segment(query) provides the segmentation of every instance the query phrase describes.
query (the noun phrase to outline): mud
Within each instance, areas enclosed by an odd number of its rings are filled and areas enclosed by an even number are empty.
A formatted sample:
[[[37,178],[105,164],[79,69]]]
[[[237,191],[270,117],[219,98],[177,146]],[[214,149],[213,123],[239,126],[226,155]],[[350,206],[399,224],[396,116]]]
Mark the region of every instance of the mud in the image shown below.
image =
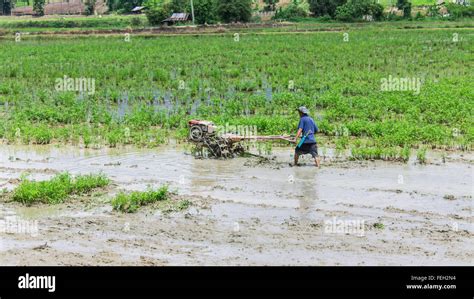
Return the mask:
[[[268,159],[240,158],[229,160],[211,160],[195,159],[181,148],[171,146],[150,150],[139,150],[134,148],[91,150],[69,147],[30,147],[0,146],[0,189],[12,190],[26,172],[31,179],[46,179],[59,172],[66,171],[76,174],[103,172],[113,180],[113,186],[82,199],[72,199],[61,205],[26,207],[0,197],[0,222],[19,220],[36,226],[38,231],[6,229],[0,230],[0,265],[473,265],[474,256],[473,201],[473,153],[445,153],[444,164],[440,153],[429,154],[429,165],[419,165],[412,159],[406,164],[375,161],[352,161],[334,157],[329,149],[320,170],[307,157],[300,168],[287,165],[292,160],[291,149],[275,149]],[[123,214],[112,210],[109,199],[120,190],[141,190],[166,183],[181,196],[193,202],[188,210],[170,213],[147,207],[134,214]]]

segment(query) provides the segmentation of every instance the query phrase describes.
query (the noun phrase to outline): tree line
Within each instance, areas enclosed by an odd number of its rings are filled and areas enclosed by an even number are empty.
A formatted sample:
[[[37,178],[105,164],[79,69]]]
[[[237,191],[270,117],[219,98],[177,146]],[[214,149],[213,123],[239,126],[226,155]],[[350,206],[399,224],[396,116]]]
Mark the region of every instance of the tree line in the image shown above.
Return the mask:
[[[377,3],[376,0],[293,0],[288,6],[277,8],[278,0],[264,0],[264,11],[275,11],[275,19],[288,19],[298,17],[306,17],[311,16],[348,21],[359,18],[365,15],[370,15],[376,20],[382,19],[383,13],[383,6]],[[256,0],[193,0],[193,5],[196,24],[211,24],[219,22],[229,23],[236,22],[248,22],[252,19],[252,14],[258,7]],[[191,12],[191,0],[145,0],[141,3],[138,3],[143,0],[111,0],[110,5],[110,10],[130,10],[135,6],[143,5],[148,9],[146,11],[149,22],[153,25],[159,24],[173,13],[178,12]],[[405,3],[408,0],[399,0],[397,1]]]
[[[130,13],[134,7],[144,6],[148,20],[151,25],[158,25],[173,13],[190,13],[194,11],[195,20],[196,24],[205,24],[241,22],[251,22],[253,12],[258,10],[258,0],[107,0],[109,11],[119,13]],[[278,7],[280,0],[263,0],[264,6],[263,11],[274,12],[274,19],[292,20],[300,18],[315,17],[321,20],[335,20],[347,22],[360,20],[366,17],[376,21],[386,18],[392,19],[393,15],[384,15],[384,7],[375,0],[294,0],[284,7]],[[473,6],[463,6],[450,3],[446,5],[453,17],[470,17],[474,16]],[[411,18],[412,3],[408,0],[396,0],[396,6],[402,13],[404,18]],[[45,0],[31,0],[33,4],[33,10],[38,17],[44,15]],[[0,0],[0,13],[9,14],[16,0]],[[83,0],[85,5],[85,15],[94,14],[96,0]],[[428,15],[432,16],[437,14],[438,7],[434,5],[428,9]]]

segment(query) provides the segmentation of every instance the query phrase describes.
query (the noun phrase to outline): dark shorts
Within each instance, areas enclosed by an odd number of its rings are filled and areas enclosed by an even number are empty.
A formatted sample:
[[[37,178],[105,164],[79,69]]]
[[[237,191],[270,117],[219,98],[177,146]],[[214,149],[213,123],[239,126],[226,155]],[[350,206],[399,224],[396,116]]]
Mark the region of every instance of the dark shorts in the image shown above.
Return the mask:
[[[304,143],[300,148],[296,148],[295,150],[295,154],[299,155],[298,156],[307,154],[311,154],[313,158],[316,158],[318,156],[318,152],[317,145],[316,143],[308,144],[310,143]]]

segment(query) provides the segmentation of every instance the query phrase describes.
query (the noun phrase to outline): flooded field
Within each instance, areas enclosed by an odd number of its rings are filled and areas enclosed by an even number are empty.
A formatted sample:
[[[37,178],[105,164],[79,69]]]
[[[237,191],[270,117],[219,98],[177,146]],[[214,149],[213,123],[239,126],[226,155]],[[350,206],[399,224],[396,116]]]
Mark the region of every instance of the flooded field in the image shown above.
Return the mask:
[[[72,174],[104,173],[113,181],[111,186],[85,200],[68,200],[63,204],[26,206],[0,198],[0,219],[3,223],[0,246],[0,265],[472,265],[474,258],[473,197],[474,161],[472,153],[448,153],[444,159],[435,153],[430,153],[427,165],[418,165],[414,159],[406,164],[376,161],[350,161],[335,158],[329,151],[321,169],[316,169],[308,158],[301,167],[289,167],[292,149],[275,149],[268,162],[257,158],[240,158],[229,160],[209,160],[195,159],[179,146],[169,146],[151,150],[129,148],[93,150],[53,146],[23,147],[2,145],[0,149],[0,189],[5,193],[15,188],[23,175],[41,181],[66,170]],[[188,210],[169,214],[146,207],[133,215],[113,211],[109,201],[113,195],[122,190],[141,190],[166,184],[193,203]],[[17,231],[8,227],[7,223],[27,223],[34,229]]]

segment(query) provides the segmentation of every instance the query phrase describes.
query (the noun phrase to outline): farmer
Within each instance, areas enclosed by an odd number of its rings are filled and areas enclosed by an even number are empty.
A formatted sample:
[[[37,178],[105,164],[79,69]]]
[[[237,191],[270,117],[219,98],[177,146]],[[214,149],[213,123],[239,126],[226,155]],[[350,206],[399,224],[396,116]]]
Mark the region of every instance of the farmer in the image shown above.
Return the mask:
[[[318,132],[318,128],[316,124],[313,119],[309,115],[309,111],[306,107],[302,106],[298,110],[300,117],[297,134],[295,139],[295,143],[299,137],[302,137],[295,150],[294,163],[296,167],[298,165],[298,161],[300,156],[306,154],[311,154],[315,161],[316,167],[320,167],[320,161],[318,156],[317,147],[317,143],[314,135]]]

